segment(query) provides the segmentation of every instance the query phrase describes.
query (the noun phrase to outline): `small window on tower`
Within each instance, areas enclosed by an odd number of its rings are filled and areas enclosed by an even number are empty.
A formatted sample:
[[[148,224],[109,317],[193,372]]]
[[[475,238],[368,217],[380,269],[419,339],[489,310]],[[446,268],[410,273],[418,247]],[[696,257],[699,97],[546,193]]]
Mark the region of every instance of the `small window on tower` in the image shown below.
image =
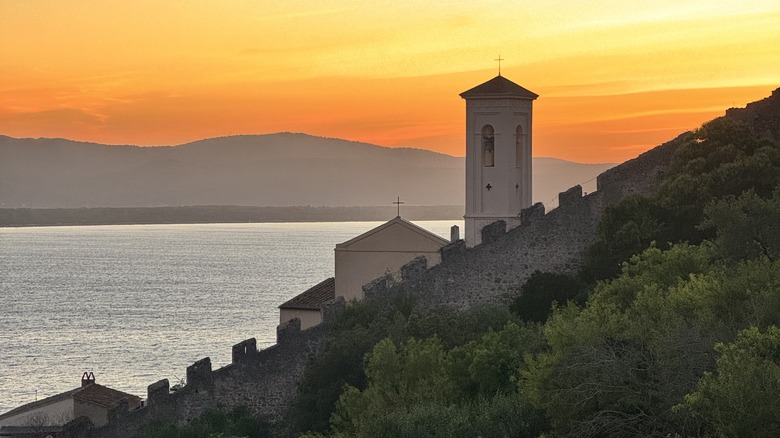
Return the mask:
[[[522,168],[525,157],[524,156],[524,144],[523,131],[522,126],[518,125],[516,129],[516,168]]]
[[[494,128],[490,125],[485,125],[482,129],[482,154],[483,166],[488,167],[494,167],[495,163],[494,136]]]

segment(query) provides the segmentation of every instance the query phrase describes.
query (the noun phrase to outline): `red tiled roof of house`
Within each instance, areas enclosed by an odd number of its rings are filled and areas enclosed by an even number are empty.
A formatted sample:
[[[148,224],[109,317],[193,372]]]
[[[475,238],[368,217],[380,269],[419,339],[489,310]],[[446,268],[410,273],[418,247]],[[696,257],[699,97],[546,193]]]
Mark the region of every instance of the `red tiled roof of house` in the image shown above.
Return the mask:
[[[330,300],[335,298],[335,278],[331,277],[323,281],[279,306],[278,308],[308,310],[317,310],[321,309],[322,304]]]
[[[77,388],[36,401],[26,404],[0,415],[0,419],[6,418],[46,405],[71,398],[77,401],[106,408],[109,408],[117,404],[123,399],[127,399],[130,409],[137,407],[140,403],[141,399],[137,396],[116,390],[94,383],[85,386]]]
[[[74,400],[106,408],[109,408],[126,399],[130,408],[137,407],[140,403],[140,398],[136,396],[97,384],[93,383],[82,388],[73,395]]]

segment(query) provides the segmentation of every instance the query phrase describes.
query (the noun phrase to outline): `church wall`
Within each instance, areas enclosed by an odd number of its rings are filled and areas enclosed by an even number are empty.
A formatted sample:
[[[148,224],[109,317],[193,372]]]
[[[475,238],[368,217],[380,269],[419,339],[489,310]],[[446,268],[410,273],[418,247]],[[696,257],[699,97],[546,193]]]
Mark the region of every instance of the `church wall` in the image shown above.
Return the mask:
[[[363,285],[378,277],[383,275],[387,272],[398,273],[403,265],[420,256],[425,256],[428,261],[428,267],[440,263],[441,257],[438,248],[429,252],[393,252],[343,251],[335,250],[335,279],[336,297],[343,297],[348,301],[352,299],[362,299],[362,289]]]
[[[348,301],[352,299],[362,299],[362,286],[372,280],[389,272],[394,274],[398,273],[403,265],[419,256],[425,256],[428,260],[428,266],[432,266],[440,262],[441,258],[438,250],[447,243],[441,239],[437,240],[410,228],[408,224],[404,224],[399,221],[359,239],[335,246],[335,295]]]

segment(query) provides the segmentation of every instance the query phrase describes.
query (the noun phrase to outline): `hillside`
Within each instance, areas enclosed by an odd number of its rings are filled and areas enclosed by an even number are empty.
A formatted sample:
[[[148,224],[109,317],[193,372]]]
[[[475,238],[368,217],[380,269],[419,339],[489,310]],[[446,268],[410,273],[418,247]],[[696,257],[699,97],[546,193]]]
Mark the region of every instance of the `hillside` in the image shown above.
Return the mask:
[[[462,205],[464,201],[464,159],[418,149],[381,147],[369,144],[290,133],[223,137],[168,147],[112,146],[58,139],[22,139],[0,136],[0,208],[156,207],[161,206],[228,205],[258,206],[365,206],[388,205],[399,195],[408,205]],[[575,184],[590,180],[613,164],[583,164],[548,158],[534,158],[534,200],[549,201],[559,192]]]

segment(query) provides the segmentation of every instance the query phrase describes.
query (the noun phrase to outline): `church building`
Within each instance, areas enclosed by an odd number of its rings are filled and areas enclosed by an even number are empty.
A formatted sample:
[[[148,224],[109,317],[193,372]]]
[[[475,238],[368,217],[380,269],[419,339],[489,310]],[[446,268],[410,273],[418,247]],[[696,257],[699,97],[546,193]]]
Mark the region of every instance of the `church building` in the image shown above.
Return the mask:
[[[484,226],[499,220],[505,221],[509,229],[520,225],[520,211],[532,205],[532,104],[538,95],[503,77],[500,72],[498,76],[459,95],[466,100],[466,175],[465,244],[470,247],[481,244],[481,231]],[[302,330],[322,322],[321,309],[324,303],[336,297],[344,297],[347,301],[363,298],[362,286],[379,277],[399,272],[402,266],[419,256],[426,256],[429,267],[441,262],[440,249],[450,242],[401,218],[399,212],[399,216],[335,247],[335,277],[325,280],[280,306],[280,323],[299,317]]]
[[[418,226],[398,216],[384,224],[336,246],[335,251],[335,295],[343,297],[347,300],[363,298],[362,286],[387,273],[394,274],[400,272],[401,267],[419,256],[425,256],[429,267],[438,264],[441,260],[439,249],[451,243],[445,239]]]
[[[335,245],[335,278],[327,279],[279,306],[281,324],[296,317],[301,320],[301,330],[318,324],[322,321],[321,308],[324,303],[336,297],[343,297],[346,301],[363,299],[362,286],[388,273],[395,276],[405,264],[420,256],[426,256],[428,266],[432,266],[441,262],[440,249],[451,242],[404,219],[399,215],[393,219],[345,242]]]
[[[503,77],[500,74],[496,77],[459,95],[466,100],[466,180],[465,239],[467,246],[472,247],[481,243],[481,229],[486,225],[499,220],[504,220],[510,229],[520,224],[520,211],[532,205],[532,104],[538,95]]]

